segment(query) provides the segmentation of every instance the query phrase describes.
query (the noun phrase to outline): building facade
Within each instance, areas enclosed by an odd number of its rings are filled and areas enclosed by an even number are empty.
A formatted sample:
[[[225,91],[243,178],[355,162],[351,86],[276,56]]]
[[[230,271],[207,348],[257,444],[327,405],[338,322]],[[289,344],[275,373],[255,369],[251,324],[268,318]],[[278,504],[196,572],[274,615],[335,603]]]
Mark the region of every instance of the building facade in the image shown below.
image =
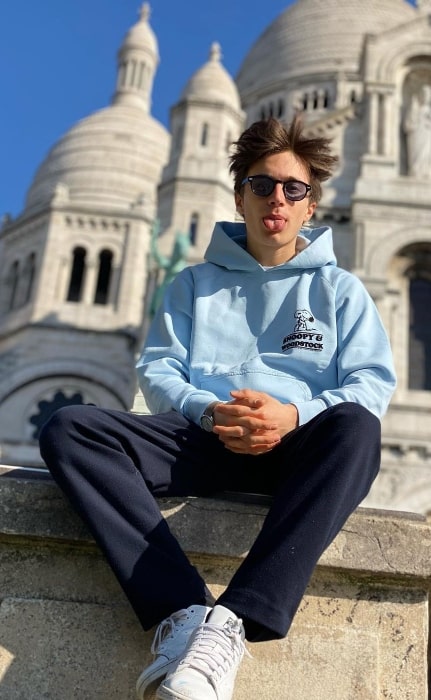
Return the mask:
[[[202,259],[215,220],[235,220],[232,183],[228,171],[229,144],[253,121],[272,115],[288,122],[297,111],[303,112],[308,132],[329,135],[340,158],[338,169],[325,187],[315,220],[332,226],[338,263],[358,275],[374,298],[391,339],[399,384],[383,423],[382,470],[365,505],[426,513],[431,511],[431,1],[419,0],[415,8],[404,0],[326,0],[297,0],[266,28],[245,57],[235,79],[222,66],[220,46],[212,44],[208,59],[191,77],[171,112],[169,132],[150,115],[152,86],[159,58],[157,39],[150,25],[149,6],[143,5],[139,21],[129,30],[118,52],[117,82],[111,104],[79,122],[54,145],[35,175],[22,213],[14,220],[4,218],[0,238],[0,463],[40,465],[36,435],[52,409],[66,403],[89,403],[126,410],[139,406],[134,367],[159,285],[187,261],[192,264]]]

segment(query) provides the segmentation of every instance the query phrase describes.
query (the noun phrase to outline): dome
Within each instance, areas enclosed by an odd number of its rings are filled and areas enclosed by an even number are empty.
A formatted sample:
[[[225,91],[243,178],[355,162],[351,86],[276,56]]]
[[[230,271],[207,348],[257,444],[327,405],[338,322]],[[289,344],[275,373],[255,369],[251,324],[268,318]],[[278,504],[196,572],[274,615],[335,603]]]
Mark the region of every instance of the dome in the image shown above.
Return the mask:
[[[150,11],[150,7],[148,3],[144,3],[141,8],[139,21],[129,29],[123,41],[122,49],[144,48],[158,57],[158,43],[155,35],[149,24]]]
[[[255,92],[260,89],[291,78],[338,72],[359,73],[365,33],[376,34],[410,21],[417,16],[417,10],[404,0],[327,0],[298,0],[278,16],[254,44],[244,60],[236,78],[238,89],[243,98],[251,91]]]
[[[70,202],[93,205],[101,204],[113,208],[130,208],[139,198],[152,201],[162,168],[167,158],[170,137],[164,127],[141,109],[119,103],[102,109],[77,123],[52,148],[38,170],[27,195],[26,210],[43,206],[50,202],[54,194],[59,188],[66,193]]]
[[[127,33],[119,50],[117,88],[111,105],[94,113],[76,124],[52,148],[38,170],[27,195],[26,210],[45,206],[60,195],[62,203],[70,202],[93,206],[100,205],[115,208],[129,208],[138,203],[154,206],[157,186],[162,168],[167,160],[170,136],[165,128],[149,114],[149,109],[153,77],[158,57],[157,41],[148,23],[149,7],[146,3],[141,8],[139,20]]]
[[[209,59],[191,78],[186,85],[181,96],[181,100],[193,98],[211,102],[220,102],[227,103],[237,110],[241,109],[239,96],[237,88],[233,80],[229,74],[221,64],[221,52],[219,43],[213,43],[211,47]]]

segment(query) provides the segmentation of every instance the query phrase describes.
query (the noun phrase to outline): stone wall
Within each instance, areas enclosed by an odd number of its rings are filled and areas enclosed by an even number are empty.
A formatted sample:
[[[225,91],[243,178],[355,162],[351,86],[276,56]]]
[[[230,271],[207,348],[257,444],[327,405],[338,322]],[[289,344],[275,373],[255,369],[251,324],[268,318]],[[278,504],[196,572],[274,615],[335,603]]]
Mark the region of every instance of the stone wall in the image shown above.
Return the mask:
[[[427,700],[428,608],[431,562],[431,526],[420,516],[360,508],[350,519],[320,561],[286,640],[248,646],[253,658],[245,658],[240,669],[234,700],[409,700]],[[25,472],[3,470],[0,480],[0,700],[133,700],[135,680],[149,659],[153,633],[143,633],[110,570],[92,540],[49,477],[29,478]],[[161,507],[172,528],[216,595],[221,591],[247,551],[262,522],[268,506],[263,503],[189,498],[160,500]]]

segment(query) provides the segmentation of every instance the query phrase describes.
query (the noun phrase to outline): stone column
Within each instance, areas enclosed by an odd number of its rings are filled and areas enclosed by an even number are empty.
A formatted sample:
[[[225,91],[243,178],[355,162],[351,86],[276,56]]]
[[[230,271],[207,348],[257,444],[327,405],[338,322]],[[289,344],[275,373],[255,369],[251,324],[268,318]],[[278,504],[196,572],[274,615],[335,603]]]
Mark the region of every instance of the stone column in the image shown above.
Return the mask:
[[[98,266],[97,262],[92,255],[88,257],[85,274],[84,285],[84,290],[82,300],[83,303],[87,305],[93,305],[95,296],[97,282]]]
[[[378,93],[375,89],[369,92],[368,101],[368,153],[371,155],[376,155],[378,151],[378,133],[379,111]]]
[[[384,156],[394,156],[394,145],[395,141],[392,137],[393,132],[394,100],[394,96],[392,92],[387,92],[382,95],[382,104],[381,121],[383,132],[382,144]]]

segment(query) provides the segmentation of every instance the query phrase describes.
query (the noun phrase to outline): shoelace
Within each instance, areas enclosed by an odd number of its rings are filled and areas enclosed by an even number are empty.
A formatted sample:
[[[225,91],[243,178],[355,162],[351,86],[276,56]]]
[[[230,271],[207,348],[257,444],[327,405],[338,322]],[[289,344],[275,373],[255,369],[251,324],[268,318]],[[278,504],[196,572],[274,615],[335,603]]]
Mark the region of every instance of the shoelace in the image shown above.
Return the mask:
[[[162,646],[173,633],[177,624],[181,623],[181,621],[185,621],[189,618],[187,611],[179,611],[162,621],[157,628],[151,647],[151,653],[155,655],[160,652]]]
[[[241,621],[228,621],[223,627],[208,623],[204,623],[198,627],[192,642],[185,656],[178,666],[185,665],[204,674],[214,683],[230,670],[232,666],[239,662],[244,652],[251,657],[241,636]]]

